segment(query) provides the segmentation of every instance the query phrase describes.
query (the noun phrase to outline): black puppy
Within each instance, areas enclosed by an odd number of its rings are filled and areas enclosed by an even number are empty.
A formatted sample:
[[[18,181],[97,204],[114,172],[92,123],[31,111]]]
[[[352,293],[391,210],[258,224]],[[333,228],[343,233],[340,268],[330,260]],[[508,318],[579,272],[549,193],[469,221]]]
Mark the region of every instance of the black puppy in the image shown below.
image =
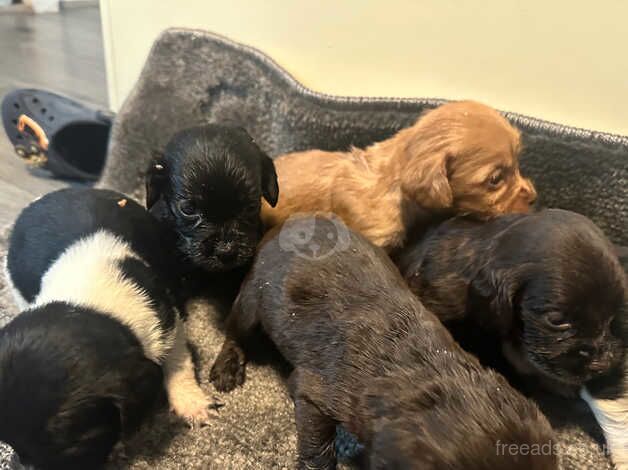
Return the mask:
[[[454,330],[478,335],[483,342],[490,342],[491,337],[500,339],[509,360],[521,371],[538,375],[558,392],[573,393],[590,380],[622,367],[628,338],[625,334],[626,308],[628,289],[625,274],[618,261],[612,245],[591,221],[576,213],[552,209],[525,215],[505,215],[484,224],[459,217],[445,222],[426,235],[424,239],[399,255],[398,264],[411,289],[429,309]]]
[[[7,259],[7,278],[22,312],[0,331],[0,439],[13,446],[23,462],[45,469],[84,469],[102,466],[116,443],[135,431],[149,414],[165,387],[172,410],[190,421],[208,420],[208,401],[196,382],[182,324],[168,292],[169,284],[162,275],[168,268],[167,259],[173,250],[159,222],[137,203],[113,191],[85,189],[66,189],[46,195],[23,210],[13,227]]]
[[[154,215],[176,231],[179,250],[192,265],[211,272],[231,270],[246,265],[253,257],[262,233],[260,214],[262,196],[270,205],[275,206],[278,198],[278,184],[273,162],[256,144],[244,129],[212,124],[184,130],[175,135],[166,147],[164,155],[153,162],[148,171],[146,183],[146,206]]]
[[[628,399],[625,366],[627,344],[628,283],[613,246],[590,220],[578,214],[562,210],[545,210],[534,214],[502,216],[486,223],[480,223],[462,218],[452,219],[431,230],[423,239],[400,254],[398,264],[411,289],[448,327],[465,348],[478,354],[483,362],[500,370],[510,366],[528,381],[532,378],[553,391],[568,395],[578,392],[590,405],[604,431],[615,462],[628,465]],[[504,364],[499,364],[499,357],[505,358]]]
[[[270,232],[262,242],[254,264],[227,320],[227,338],[212,370],[211,379],[218,390],[230,390],[243,382],[245,359],[241,344],[259,323],[294,369],[289,381],[295,405],[298,440],[298,468],[335,469],[334,440],[336,424],[342,424],[365,444],[369,468],[440,469],[556,469],[551,427],[535,405],[510,387],[503,378],[481,366],[475,358],[461,349],[442,325],[410,292],[387,255],[359,235],[349,231],[341,221],[318,217],[289,219],[280,231]],[[538,451],[523,455],[500,451],[500,443],[524,444]]]

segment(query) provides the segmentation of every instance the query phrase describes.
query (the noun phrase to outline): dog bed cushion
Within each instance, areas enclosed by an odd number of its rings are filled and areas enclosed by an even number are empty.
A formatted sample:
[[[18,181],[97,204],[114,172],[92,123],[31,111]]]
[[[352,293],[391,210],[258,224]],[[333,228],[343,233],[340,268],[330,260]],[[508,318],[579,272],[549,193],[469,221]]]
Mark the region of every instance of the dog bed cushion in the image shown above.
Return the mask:
[[[153,154],[162,150],[170,137],[181,128],[208,122],[226,123],[245,127],[264,151],[273,157],[286,152],[314,148],[334,150],[366,145],[386,138],[415,121],[420,112],[438,105],[443,100],[425,99],[342,98],[315,93],[303,87],[265,54],[208,32],[172,28],[161,35],[155,43],[137,84],[115,118],[105,172],[100,186],[118,190],[143,200],[143,175]],[[128,463],[132,469],[217,468],[294,468],[296,439],[292,405],[280,370],[273,361],[258,360],[248,366],[246,385],[229,394],[217,394],[208,380],[209,369],[222,344],[221,322],[229,306],[224,302],[196,299],[189,304],[188,329],[191,343],[197,353],[202,387],[225,404],[208,428],[188,429],[164,411],[127,446]],[[615,243],[627,246],[628,138],[559,125],[511,113],[504,113],[523,133],[524,150],[520,161],[524,174],[536,181],[541,205],[575,210],[593,219]],[[563,468],[613,468],[604,450],[601,433],[584,402],[543,395],[537,398],[557,431],[559,456]],[[353,466],[347,459],[359,449],[350,436],[341,433],[337,444],[345,466]],[[2,292],[2,308],[10,303]]]

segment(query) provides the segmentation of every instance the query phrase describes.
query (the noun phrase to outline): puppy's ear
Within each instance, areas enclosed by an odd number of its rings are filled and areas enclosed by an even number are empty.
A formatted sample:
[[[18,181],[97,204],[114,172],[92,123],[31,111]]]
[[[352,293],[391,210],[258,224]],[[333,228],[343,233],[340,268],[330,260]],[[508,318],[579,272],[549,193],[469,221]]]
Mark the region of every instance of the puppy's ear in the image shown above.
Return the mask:
[[[520,294],[525,286],[529,266],[523,265],[513,268],[491,268],[490,265],[485,265],[476,274],[471,283],[469,290],[469,302],[475,305],[473,310],[484,313],[481,320],[486,326],[500,333],[505,333],[511,330],[517,310],[517,302]]]
[[[265,200],[273,207],[275,207],[277,203],[279,195],[279,190],[276,171],[273,160],[261,151],[262,179],[262,194]]]
[[[410,157],[407,165],[402,169],[403,173],[401,183],[401,187],[404,194],[421,206],[429,210],[440,210],[452,207],[453,203],[453,194],[449,183],[448,174],[448,163],[451,157],[447,155],[443,150],[429,155],[424,154]]]
[[[149,211],[155,203],[162,197],[164,189],[168,183],[167,170],[165,162],[162,155],[156,155],[152,161],[147,171],[145,182],[146,190],[146,207]]]

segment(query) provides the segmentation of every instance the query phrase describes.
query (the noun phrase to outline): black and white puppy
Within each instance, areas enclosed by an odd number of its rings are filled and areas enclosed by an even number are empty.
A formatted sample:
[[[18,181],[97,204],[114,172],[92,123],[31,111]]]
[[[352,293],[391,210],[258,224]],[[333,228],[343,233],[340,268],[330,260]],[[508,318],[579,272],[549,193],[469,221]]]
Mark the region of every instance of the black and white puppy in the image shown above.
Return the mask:
[[[605,431],[616,462],[628,463],[628,397],[624,382],[627,344],[628,283],[613,246],[590,219],[569,211],[550,209],[528,215],[505,215],[485,223],[458,218],[447,221],[428,232],[424,238],[400,254],[397,264],[411,289],[448,327],[466,348],[477,353],[489,364],[502,352],[507,364],[525,377],[531,377],[556,392],[569,395],[582,391]],[[604,421],[620,423],[614,433]],[[620,447],[614,434],[623,440]]]
[[[365,458],[369,469],[489,469],[502,468],[528,470],[557,468],[550,426],[537,407],[517,392],[499,375],[482,367],[474,357],[461,349],[438,319],[412,294],[385,252],[350,230],[341,221],[318,216],[289,219],[281,229],[269,232],[260,245],[259,252],[227,320],[225,343],[212,368],[211,379],[218,390],[230,390],[244,381],[245,353],[241,345],[259,324],[294,368],[290,378],[291,393],[295,404],[299,469],[335,469],[334,437],[338,423],[355,434],[366,447]],[[500,442],[537,448],[536,452],[516,455],[500,452]]]
[[[53,192],[36,201],[22,211],[12,230],[6,266],[7,278],[22,312],[0,331],[0,439],[13,446],[23,462],[47,469],[75,469],[96,468],[103,465],[115,444],[136,430],[148,415],[165,387],[171,407],[176,414],[192,422],[207,421],[209,402],[197,383],[182,324],[169,294],[169,285],[162,274],[169,264],[166,260],[173,251],[161,226],[142,206],[120,194],[111,191],[77,188]]]
[[[220,272],[242,267],[251,261],[262,233],[260,214],[262,196],[272,207],[276,205],[278,198],[278,184],[273,161],[257,145],[244,129],[213,124],[187,129],[176,134],[167,145],[164,154],[153,162],[148,170],[146,184],[146,206],[155,216],[176,231],[179,250],[192,265],[210,272]]]

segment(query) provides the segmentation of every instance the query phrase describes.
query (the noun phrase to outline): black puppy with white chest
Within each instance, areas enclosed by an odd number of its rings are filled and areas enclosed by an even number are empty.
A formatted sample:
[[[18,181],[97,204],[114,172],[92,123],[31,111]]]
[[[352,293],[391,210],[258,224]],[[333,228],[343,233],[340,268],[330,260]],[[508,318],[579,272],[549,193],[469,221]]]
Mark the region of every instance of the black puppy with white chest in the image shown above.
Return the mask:
[[[574,395],[579,392],[592,409],[605,434],[616,465],[628,465],[628,394],[626,364],[626,349],[628,345],[628,281],[616,255],[616,250],[599,229],[586,217],[569,211],[550,209],[532,214],[502,216],[484,223],[458,218],[447,221],[431,230],[418,242],[400,254],[398,264],[411,289],[446,325],[465,348],[476,353],[489,365],[514,372],[512,378],[525,386],[534,381],[559,394]]]
[[[512,364],[522,372],[538,376],[555,391],[568,394],[577,392],[580,387],[591,380],[622,368],[628,339],[626,328],[628,291],[625,274],[616,256],[613,246],[590,220],[576,213],[555,209],[550,209],[532,214],[505,215],[485,223],[459,218],[446,221],[432,230],[420,241],[399,255],[398,264],[410,287],[426,306],[451,328],[460,332],[460,341],[465,341],[465,333],[475,334],[484,344],[497,340]]]
[[[244,129],[213,124],[187,129],[176,134],[167,145],[163,155],[154,161],[148,170],[146,185],[146,204],[151,213],[177,232],[179,250],[192,266],[211,272],[222,272],[242,267],[251,261],[262,233],[260,214],[262,196],[273,207],[278,201],[278,185],[273,161],[257,145]]]
[[[227,321],[225,343],[212,369],[211,379],[218,390],[230,390],[244,381],[245,354],[241,345],[259,324],[294,368],[289,382],[295,404],[299,469],[335,469],[334,438],[337,423],[354,433],[366,447],[365,458],[372,469],[487,469],[503,468],[527,470],[556,468],[556,457],[553,452],[551,428],[536,406],[509,386],[502,377],[482,367],[475,358],[461,349],[434,315],[429,312],[410,291],[386,254],[338,221],[318,216],[289,219],[283,227],[266,235]],[[539,452],[516,455],[499,452],[500,443],[538,446]]]
[[[171,296],[168,272],[171,268],[172,240],[161,224],[137,203],[114,191],[73,188],[53,192],[34,202],[21,212],[12,230],[6,264],[7,279],[22,312],[0,331],[0,439],[13,446],[23,463],[44,469],[91,469],[103,466],[115,444],[135,432],[151,412],[164,390],[174,413],[194,423],[209,419],[208,401],[197,383],[182,324]]]

